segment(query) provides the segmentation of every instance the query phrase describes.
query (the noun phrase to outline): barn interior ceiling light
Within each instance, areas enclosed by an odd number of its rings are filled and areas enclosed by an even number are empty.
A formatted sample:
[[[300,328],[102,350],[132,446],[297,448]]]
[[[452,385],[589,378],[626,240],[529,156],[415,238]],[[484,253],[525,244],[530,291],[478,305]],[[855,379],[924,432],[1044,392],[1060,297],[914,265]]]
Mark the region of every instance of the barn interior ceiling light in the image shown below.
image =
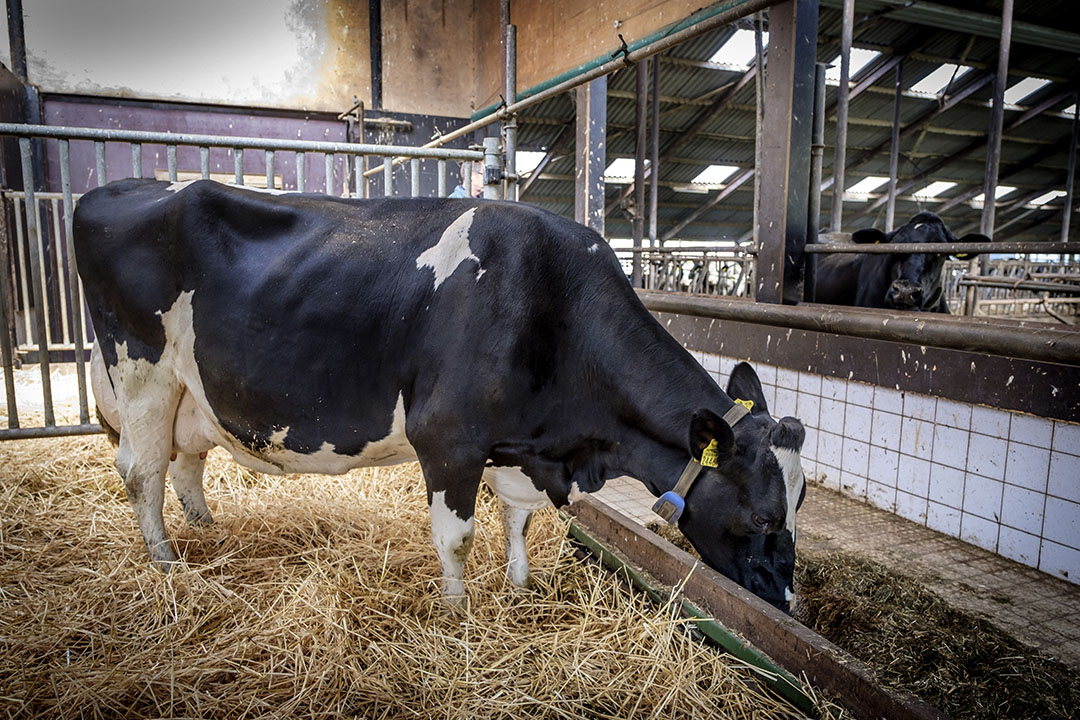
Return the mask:
[[[851,194],[855,195],[854,200],[866,200],[865,195],[875,190],[888,182],[889,178],[881,176],[867,176],[847,188],[845,195]]]
[[[1005,103],[1015,105],[1020,103],[1037,91],[1050,84],[1050,80],[1036,77],[1029,77],[1019,81],[1005,91],[1003,98]]]
[[[724,182],[740,168],[737,166],[715,164],[710,165],[691,180],[692,183],[699,184],[720,184]]]
[[[931,95],[939,95],[951,86],[955,86],[956,81],[973,68],[949,63],[944,63],[912,86],[909,91]]]
[[[1057,198],[1064,197],[1067,193],[1062,190],[1052,190],[1030,201],[1027,205],[1027,207],[1043,207]]]
[[[849,81],[853,77],[867,65],[876,58],[880,56],[880,52],[867,49],[853,47],[851,50],[849,70]],[[826,83],[834,86],[838,86],[840,82],[841,62],[841,56],[838,54],[831,62],[829,67],[826,71],[825,77]]]
[[[746,29],[739,29],[709,58],[709,62],[744,69],[749,68],[756,55],[754,32]],[[762,32],[763,47],[767,47],[769,38],[769,32]]]
[[[606,183],[619,184],[627,184],[632,183],[635,175],[635,160],[632,158],[617,158],[609,164],[604,173],[604,179]],[[649,162],[646,158],[645,164],[648,168]]]
[[[1001,185],[995,187],[995,200],[1001,199],[1003,197],[1016,190],[1017,187]],[[985,193],[979,193],[970,200],[972,207],[981,208],[985,199]]]
[[[923,199],[928,199],[935,198],[943,192],[956,186],[956,182],[942,181],[936,181],[913,193],[916,198]]]
[[[520,150],[515,153],[516,170],[520,174],[530,174],[539,164],[546,153],[541,151],[530,151]]]

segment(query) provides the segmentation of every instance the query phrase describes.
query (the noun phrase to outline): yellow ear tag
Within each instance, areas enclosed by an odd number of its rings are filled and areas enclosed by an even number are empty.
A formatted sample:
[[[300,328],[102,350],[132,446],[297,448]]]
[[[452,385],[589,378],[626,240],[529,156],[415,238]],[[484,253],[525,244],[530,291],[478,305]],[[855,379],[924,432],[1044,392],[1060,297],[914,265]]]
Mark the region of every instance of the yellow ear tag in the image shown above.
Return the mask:
[[[739,399],[735,399],[734,402],[745,407],[748,411],[752,411],[754,405],[754,401],[750,400]]]
[[[718,464],[717,442],[715,437],[704,450],[700,462],[702,466],[717,468],[719,463]]]

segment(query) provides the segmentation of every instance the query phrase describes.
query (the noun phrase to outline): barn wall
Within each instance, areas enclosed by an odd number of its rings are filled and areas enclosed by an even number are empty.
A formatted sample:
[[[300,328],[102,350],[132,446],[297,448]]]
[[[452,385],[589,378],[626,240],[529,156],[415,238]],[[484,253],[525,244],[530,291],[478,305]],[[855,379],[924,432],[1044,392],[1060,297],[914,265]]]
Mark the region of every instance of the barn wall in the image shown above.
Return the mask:
[[[714,322],[661,314],[661,320],[723,386],[735,362],[749,359],[761,377],[765,396],[774,417],[797,416],[808,429],[801,459],[808,478],[887,511],[1074,583],[1080,583],[1080,423],[949,398],[950,393],[915,391],[912,383],[870,381],[848,373],[834,374],[814,364],[812,354],[802,349],[802,363],[788,363],[777,347],[786,330],[759,328],[773,337],[761,341],[773,351],[742,344],[741,338],[755,334],[750,325]],[[1074,369],[1068,393],[1077,398]],[[814,332],[827,343],[837,336]],[[877,354],[863,346],[864,357]]]

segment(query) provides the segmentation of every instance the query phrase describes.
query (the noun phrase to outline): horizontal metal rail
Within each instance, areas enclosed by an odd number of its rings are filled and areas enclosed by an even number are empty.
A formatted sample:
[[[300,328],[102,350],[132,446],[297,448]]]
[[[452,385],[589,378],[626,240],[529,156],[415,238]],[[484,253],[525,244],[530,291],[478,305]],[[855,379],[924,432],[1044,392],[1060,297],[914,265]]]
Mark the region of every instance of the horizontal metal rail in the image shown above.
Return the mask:
[[[818,305],[791,306],[735,299],[638,290],[638,294],[648,310],[867,338],[1003,356],[1033,361],[1080,365],[1080,329],[1068,329],[1036,322],[994,320],[911,312],[829,307]]]
[[[996,278],[979,277],[975,278],[962,278],[957,281],[957,285],[1031,291],[1032,292],[1053,292],[1080,295],[1080,285],[1063,283],[1016,280],[1015,281],[1003,278]]]
[[[144,131],[0,123],[0,135],[58,139],[210,147],[216,147],[311,152],[465,160],[483,160],[483,152],[469,150],[319,141],[307,141],[250,137],[208,135],[185,133],[168,133]]]
[[[807,244],[804,252],[820,254],[845,253],[880,254],[947,253],[1024,253],[1047,254],[1073,254],[1080,253],[1080,242],[1032,242],[917,243],[843,244]]]
[[[100,434],[104,432],[103,428],[97,424],[83,424],[63,426],[55,425],[43,427],[27,427],[0,429],[0,441],[20,439],[36,439],[62,437],[80,435]]]

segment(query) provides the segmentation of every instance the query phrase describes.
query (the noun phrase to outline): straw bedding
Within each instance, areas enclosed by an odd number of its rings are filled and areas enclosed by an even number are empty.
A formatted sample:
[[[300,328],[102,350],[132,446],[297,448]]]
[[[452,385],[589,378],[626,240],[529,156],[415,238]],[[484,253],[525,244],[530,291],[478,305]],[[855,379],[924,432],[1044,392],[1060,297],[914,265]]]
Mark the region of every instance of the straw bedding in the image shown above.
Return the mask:
[[[184,567],[166,576],[151,569],[119,477],[111,465],[114,452],[102,435],[79,438],[0,442],[0,713],[10,717],[324,717],[329,716],[487,718],[510,717],[793,717],[797,712],[764,693],[755,682],[755,671],[699,642],[671,608],[654,606],[596,565],[576,557],[562,520],[552,511],[537,513],[529,532],[535,588],[522,592],[505,582],[501,531],[496,504],[487,492],[478,503],[478,532],[466,574],[471,610],[448,616],[438,598],[438,562],[431,544],[422,482],[417,465],[356,471],[344,476],[264,476],[239,468],[218,449],[211,453],[206,475],[207,497],[217,523],[203,530],[186,526],[177,500],[167,491],[166,522]]]

